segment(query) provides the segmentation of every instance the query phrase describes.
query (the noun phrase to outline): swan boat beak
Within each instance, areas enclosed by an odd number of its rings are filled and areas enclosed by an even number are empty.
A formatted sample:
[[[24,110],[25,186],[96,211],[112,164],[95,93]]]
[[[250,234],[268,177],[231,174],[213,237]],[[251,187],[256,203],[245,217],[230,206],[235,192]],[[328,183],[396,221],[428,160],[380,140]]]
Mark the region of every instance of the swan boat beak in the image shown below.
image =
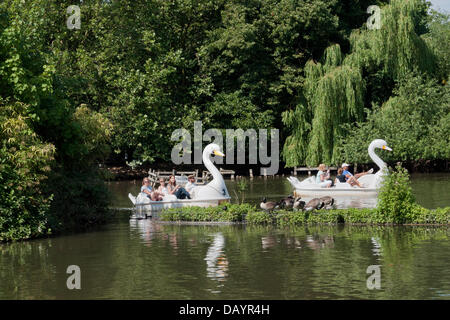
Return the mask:
[[[214,150],[213,154],[217,156],[226,157],[224,156],[226,155],[221,152],[217,150]]]
[[[385,145],[383,145],[382,148],[384,150],[392,151],[392,149]]]

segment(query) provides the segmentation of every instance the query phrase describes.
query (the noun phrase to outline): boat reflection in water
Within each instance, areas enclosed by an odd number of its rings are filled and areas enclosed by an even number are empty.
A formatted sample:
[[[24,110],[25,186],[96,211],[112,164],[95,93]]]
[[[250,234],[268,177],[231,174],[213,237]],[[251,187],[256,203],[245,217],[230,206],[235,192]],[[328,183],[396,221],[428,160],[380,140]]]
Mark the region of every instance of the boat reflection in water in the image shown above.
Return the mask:
[[[377,260],[381,260],[382,253],[382,249],[381,245],[379,241],[380,239],[375,237],[371,237],[371,241],[374,247],[372,250],[374,256],[377,256]]]
[[[228,272],[228,261],[224,252],[225,240],[223,234],[219,232],[213,235],[214,237],[213,243],[211,245],[208,249],[205,259],[207,266],[207,277],[219,281],[224,281],[227,276]]]
[[[151,246],[152,242],[157,238],[168,241],[171,246],[174,250],[175,255],[178,248],[178,241],[176,232],[163,232],[163,225],[155,222],[149,219],[130,219],[130,231],[135,232],[136,230],[143,241],[144,245]]]

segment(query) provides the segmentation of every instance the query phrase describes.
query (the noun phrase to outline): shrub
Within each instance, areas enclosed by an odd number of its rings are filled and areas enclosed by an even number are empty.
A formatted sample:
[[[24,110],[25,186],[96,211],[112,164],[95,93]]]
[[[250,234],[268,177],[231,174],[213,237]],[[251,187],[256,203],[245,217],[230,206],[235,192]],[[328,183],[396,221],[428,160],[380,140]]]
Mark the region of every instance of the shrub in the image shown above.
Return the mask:
[[[237,222],[242,221],[249,211],[255,210],[253,206],[249,204],[236,204],[226,203],[215,207],[209,207],[205,208],[199,207],[189,207],[165,209],[159,214],[159,218],[164,221],[222,221]]]
[[[254,210],[247,213],[246,218],[246,222],[249,224],[271,224],[273,219],[272,220],[272,216],[268,213],[264,211],[258,211]]]
[[[414,221],[415,220],[410,220],[413,215],[416,205],[414,196],[410,185],[409,176],[407,170],[398,165],[396,170],[385,176],[379,193],[377,208],[379,213],[384,216],[387,222],[398,223],[402,223]]]
[[[42,184],[47,177],[47,173],[53,160],[54,145],[43,143],[29,125],[28,119],[25,115],[25,106],[18,103],[11,105],[4,105],[0,102],[0,211],[0,241],[26,239],[48,233],[46,216],[48,212],[52,196],[42,193]]]
[[[376,208],[353,208],[328,210],[304,211],[299,211],[277,210],[270,213],[265,211],[258,210],[253,206],[249,204],[234,204],[228,203],[217,207],[202,208],[196,207],[176,208],[163,210],[160,214],[160,219],[166,221],[222,221],[237,222],[244,221],[248,224],[255,225],[260,224],[267,225],[290,226],[308,224],[336,224],[340,223],[357,224],[389,224],[394,223],[392,216]],[[450,224],[450,207],[440,208],[434,210],[430,210],[413,203],[410,207],[405,216],[396,216],[397,219],[410,224]]]

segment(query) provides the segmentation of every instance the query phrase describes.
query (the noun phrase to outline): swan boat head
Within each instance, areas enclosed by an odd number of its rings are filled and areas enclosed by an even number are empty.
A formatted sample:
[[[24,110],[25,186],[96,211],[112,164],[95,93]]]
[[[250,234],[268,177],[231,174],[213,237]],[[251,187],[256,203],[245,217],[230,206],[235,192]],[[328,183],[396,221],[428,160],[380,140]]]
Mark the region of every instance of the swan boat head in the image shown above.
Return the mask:
[[[208,145],[207,145],[204,150],[203,153],[203,159],[205,162],[205,159],[209,159],[209,156],[213,155],[223,157],[225,157],[225,154],[222,153],[219,145],[212,143]]]
[[[225,198],[229,198],[229,194],[222,175],[212,162],[211,160],[211,156],[218,156],[222,157],[226,156],[222,153],[221,149],[218,144],[211,143],[204,148],[203,155],[202,159],[205,166],[212,175],[214,179],[205,186],[200,186],[193,188],[191,196],[195,199],[210,199]]]
[[[393,150],[388,146],[386,141],[382,139],[375,139],[369,144],[368,151],[369,155],[372,160],[380,169],[377,173],[373,174],[368,174],[361,177],[358,180],[364,187],[369,188],[373,188],[378,189],[381,184],[382,178],[386,173],[387,164],[374,152],[376,148],[389,151]]]
[[[369,146],[369,151],[374,149],[377,148],[385,150],[392,151],[392,149],[391,148],[387,146],[387,142],[385,140],[381,139],[374,139]]]
[[[380,169],[380,175],[387,166],[386,163],[383,162],[379,156],[375,154],[374,149],[376,148],[389,151],[393,151],[392,150],[391,148],[387,146],[387,142],[385,140],[381,139],[374,139],[370,144],[368,148],[368,152],[370,157],[374,162]]]

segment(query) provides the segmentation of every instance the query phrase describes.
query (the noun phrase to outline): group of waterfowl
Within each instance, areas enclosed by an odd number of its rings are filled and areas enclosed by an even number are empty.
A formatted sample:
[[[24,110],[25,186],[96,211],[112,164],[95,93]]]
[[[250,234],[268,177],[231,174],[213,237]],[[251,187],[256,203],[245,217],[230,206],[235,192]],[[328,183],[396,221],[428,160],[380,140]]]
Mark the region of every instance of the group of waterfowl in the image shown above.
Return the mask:
[[[289,196],[282,199],[278,202],[268,201],[265,197],[260,204],[261,209],[265,210],[270,212],[276,209],[289,209],[309,211],[314,210],[319,210],[323,208],[328,209],[334,205],[335,201],[331,196],[325,196],[320,198],[316,198],[312,199],[306,203],[305,201],[301,200],[301,197],[294,198],[291,194]]]

